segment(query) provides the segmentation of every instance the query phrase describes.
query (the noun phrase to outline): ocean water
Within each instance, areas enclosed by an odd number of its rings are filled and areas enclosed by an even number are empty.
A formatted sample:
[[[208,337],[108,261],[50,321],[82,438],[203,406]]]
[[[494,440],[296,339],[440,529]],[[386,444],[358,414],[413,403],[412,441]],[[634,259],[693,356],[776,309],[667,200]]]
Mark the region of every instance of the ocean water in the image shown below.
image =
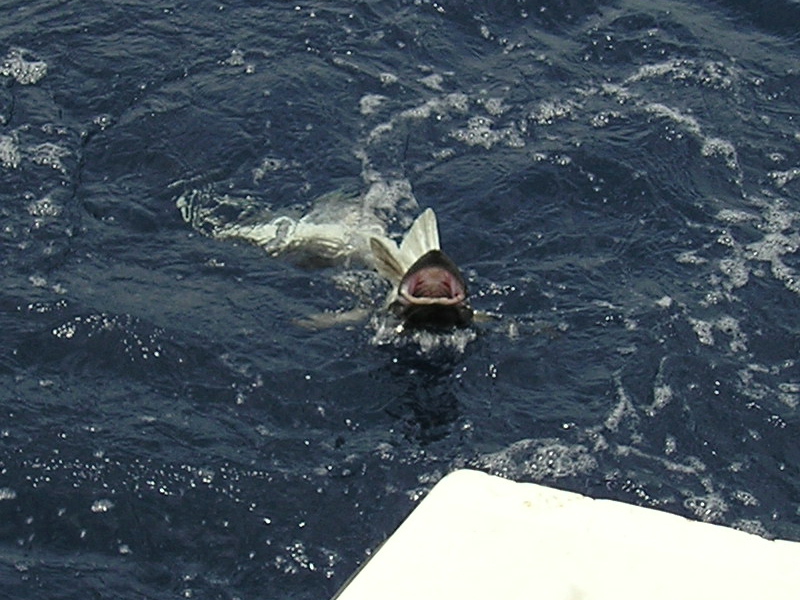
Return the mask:
[[[13,598],[329,598],[443,475],[460,466],[658,509],[771,537],[800,540],[800,10],[796,0],[665,0],[265,2],[61,2],[3,2],[0,69],[0,586]],[[319,260],[318,248],[287,248],[280,229],[254,243],[230,228],[313,223],[342,226],[347,236],[374,229],[397,235],[428,206],[438,213],[443,246],[469,279],[474,307],[497,317],[457,336],[398,336],[377,309],[365,320],[317,330],[298,325],[314,313],[380,305],[386,289],[360,261],[357,246],[335,260]]]

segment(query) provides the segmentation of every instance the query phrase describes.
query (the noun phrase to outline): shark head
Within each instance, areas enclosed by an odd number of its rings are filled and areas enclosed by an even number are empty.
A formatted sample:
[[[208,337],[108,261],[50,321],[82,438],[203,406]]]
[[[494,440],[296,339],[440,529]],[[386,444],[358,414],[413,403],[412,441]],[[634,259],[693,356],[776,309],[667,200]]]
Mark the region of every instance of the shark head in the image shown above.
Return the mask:
[[[409,326],[436,329],[468,326],[472,323],[473,312],[468,303],[468,292],[466,283],[459,269],[445,253],[437,249],[427,252],[414,262],[402,277],[397,290],[397,297],[391,306],[391,310]]]
[[[373,237],[370,241],[375,267],[393,286],[387,302],[388,308],[410,328],[445,329],[469,326],[473,320],[473,312],[468,303],[468,293],[465,280],[457,266],[440,248],[437,219],[433,210],[427,209],[420,214],[406,233],[400,245],[385,237]]]

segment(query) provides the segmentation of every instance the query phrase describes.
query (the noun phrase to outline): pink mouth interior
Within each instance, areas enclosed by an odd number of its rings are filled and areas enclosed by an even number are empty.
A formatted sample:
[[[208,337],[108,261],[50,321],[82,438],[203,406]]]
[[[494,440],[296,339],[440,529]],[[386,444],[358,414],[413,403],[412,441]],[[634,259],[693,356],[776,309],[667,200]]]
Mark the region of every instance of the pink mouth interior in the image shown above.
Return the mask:
[[[434,302],[447,304],[461,302],[465,297],[465,290],[455,276],[446,269],[438,267],[427,267],[420,270],[408,277],[403,283],[401,292],[409,301],[425,303]]]

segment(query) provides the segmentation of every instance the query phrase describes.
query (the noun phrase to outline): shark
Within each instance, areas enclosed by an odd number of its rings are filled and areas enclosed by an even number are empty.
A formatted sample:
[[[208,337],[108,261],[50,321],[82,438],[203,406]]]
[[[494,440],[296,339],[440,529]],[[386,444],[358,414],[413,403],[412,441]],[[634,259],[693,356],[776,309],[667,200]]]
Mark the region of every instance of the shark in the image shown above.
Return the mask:
[[[219,197],[207,190],[193,190],[178,198],[177,204],[185,221],[197,230],[218,239],[239,239],[259,246],[273,256],[286,256],[307,267],[361,264],[369,267],[390,284],[390,290],[381,308],[400,321],[401,329],[436,330],[467,328],[479,317],[471,308],[466,280],[456,264],[441,248],[437,216],[431,207],[419,214],[397,244],[388,234],[385,222],[364,197],[335,192],[320,198],[309,212],[298,217],[271,214],[253,209],[249,203],[227,195]],[[295,320],[298,325],[313,329],[357,323],[368,317],[371,311],[362,306],[351,310],[326,311]]]

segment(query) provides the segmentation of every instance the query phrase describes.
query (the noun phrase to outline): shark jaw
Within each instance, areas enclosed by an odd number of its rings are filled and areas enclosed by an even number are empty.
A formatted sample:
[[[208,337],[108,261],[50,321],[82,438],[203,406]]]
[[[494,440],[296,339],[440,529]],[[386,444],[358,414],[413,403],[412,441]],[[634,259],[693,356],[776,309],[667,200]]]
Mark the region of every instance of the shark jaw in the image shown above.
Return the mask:
[[[401,280],[397,292],[397,298],[392,304],[392,311],[410,327],[441,329],[469,326],[472,322],[473,312],[467,301],[467,287],[462,275],[456,265],[440,250],[430,250],[422,256],[410,267]]]

